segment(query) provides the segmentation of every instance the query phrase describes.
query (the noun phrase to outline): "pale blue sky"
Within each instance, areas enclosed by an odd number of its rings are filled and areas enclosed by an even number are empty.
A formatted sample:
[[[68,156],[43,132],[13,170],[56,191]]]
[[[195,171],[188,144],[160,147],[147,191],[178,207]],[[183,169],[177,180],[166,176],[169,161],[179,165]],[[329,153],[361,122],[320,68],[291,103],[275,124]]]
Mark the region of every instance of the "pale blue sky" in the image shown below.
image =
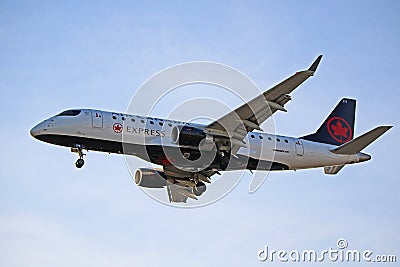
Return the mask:
[[[259,266],[272,263],[262,263],[257,260],[257,251],[268,245],[275,249],[309,249],[322,250],[334,246],[338,238],[345,237],[352,249],[370,249],[377,253],[400,255],[398,153],[400,149],[398,68],[400,61],[400,22],[398,1],[213,1],[162,1],[149,3],[130,1],[0,1],[0,83],[2,123],[1,139],[2,147],[0,175],[0,266]],[[134,185],[122,156],[90,152],[85,166],[81,171],[74,168],[75,155],[65,148],[48,145],[29,137],[29,129],[38,122],[62,110],[73,107],[86,107],[125,112],[132,94],[151,75],[169,66],[193,60],[215,61],[229,65],[245,73],[261,88],[267,89],[296,71],[308,67],[318,54],[325,54],[317,73],[293,94],[293,101],[287,105],[288,113],[274,115],[277,133],[298,136],[313,132],[341,97],[352,97],[358,99],[356,129],[358,135],[380,124],[395,125],[393,129],[366,150],[374,158],[365,164],[345,167],[336,177],[325,176],[322,169],[273,173],[255,194],[248,194],[249,175],[227,196],[215,204],[203,208],[187,210],[167,207],[150,198]],[[137,160],[138,169],[143,163]]]

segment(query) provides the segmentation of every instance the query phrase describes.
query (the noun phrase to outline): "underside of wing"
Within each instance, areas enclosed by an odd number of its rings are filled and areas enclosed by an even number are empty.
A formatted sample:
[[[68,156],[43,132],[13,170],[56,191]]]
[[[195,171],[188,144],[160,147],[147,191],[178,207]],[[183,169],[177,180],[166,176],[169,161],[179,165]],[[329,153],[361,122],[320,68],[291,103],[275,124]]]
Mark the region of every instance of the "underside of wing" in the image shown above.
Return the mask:
[[[232,150],[237,150],[242,146],[246,146],[243,140],[247,133],[256,130],[261,130],[260,125],[273,114],[277,111],[286,111],[284,105],[291,100],[290,93],[306,80],[314,74],[321,60],[322,56],[321,54],[313,63],[308,70],[298,72],[267,91],[222,117],[208,125],[206,128],[207,133],[216,136],[226,137],[230,139],[230,143]]]

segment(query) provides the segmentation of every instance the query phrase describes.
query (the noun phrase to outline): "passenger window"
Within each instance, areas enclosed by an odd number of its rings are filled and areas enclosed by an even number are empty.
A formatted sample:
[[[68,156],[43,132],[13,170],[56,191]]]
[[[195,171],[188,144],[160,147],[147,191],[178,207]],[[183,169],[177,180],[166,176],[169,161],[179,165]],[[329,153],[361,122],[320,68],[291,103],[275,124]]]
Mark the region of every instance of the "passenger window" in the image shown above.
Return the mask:
[[[144,123],[145,122],[142,118],[141,121],[141,123]]]
[[[162,126],[163,126],[163,122],[159,122],[159,125]]]
[[[260,135],[259,138],[262,139],[263,139],[263,136]]]
[[[118,118],[116,116],[112,116],[112,119],[116,120]]]
[[[170,123],[167,124],[169,125],[167,126],[172,127],[172,124]]]
[[[125,121],[125,117],[122,117],[122,120]]]
[[[288,143],[288,140],[285,139],[284,142],[287,143]]]
[[[255,136],[253,135],[251,135],[251,138],[255,138]]]
[[[275,139],[278,141],[276,142],[280,142],[280,139],[279,138]]]
[[[135,122],[135,119],[133,118],[130,120],[133,122]]]
[[[273,139],[270,137],[268,137],[268,140],[271,141]]]
[[[153,121],[149,121],[151,122],[149,123],[153,125],[155,123]]]

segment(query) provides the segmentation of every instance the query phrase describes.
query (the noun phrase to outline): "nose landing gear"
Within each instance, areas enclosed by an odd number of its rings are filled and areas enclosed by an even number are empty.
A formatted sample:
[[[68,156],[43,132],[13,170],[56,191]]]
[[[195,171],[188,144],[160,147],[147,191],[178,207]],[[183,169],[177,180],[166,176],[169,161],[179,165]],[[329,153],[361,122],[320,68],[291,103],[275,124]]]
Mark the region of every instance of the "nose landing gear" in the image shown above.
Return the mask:
[[[80,158],[75,162],[75,166],[78,168],[82,168],[84,164],[84,160],[81,158]]]
[[[75,163],[76,168],[82,168],[85,162],[83,158],[86,154],[85,155],[82,151],[83,149],[81,145],[75,145],[75,147],[73,148],[71,148],[71,152],[73,152],[78,153],[79,157],[79,158]]]

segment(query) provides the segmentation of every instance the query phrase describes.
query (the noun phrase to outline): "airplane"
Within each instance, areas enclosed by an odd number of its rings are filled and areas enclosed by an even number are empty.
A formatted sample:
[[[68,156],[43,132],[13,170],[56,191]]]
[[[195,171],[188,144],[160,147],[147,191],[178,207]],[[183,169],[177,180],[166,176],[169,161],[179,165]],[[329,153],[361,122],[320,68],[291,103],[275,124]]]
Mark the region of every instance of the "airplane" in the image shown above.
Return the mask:
[[[290,137],[263,132],[260,125],[277,111],[286,111],[284,105],[291,100],[290,93],[315,73],[322,58],[320,54],[307,70],[300,71],[246,103],[209,124],[205,125],[158,118],[91,109],[73,109],[64,111],[41,122],[32,128],[30,132],[31,136],[41,141],[60,146],[68,147],[79,156],[75,164],[78,169],[84,165],[85,150],[131,155],[161,166],[160,168],[138,168],[133,177],[138,186],[148,188],[166,188],[170,202],[186,202],[188,198],[197,200],[206,190],[206,183],[211,183],[210,177],[223,171],[239,170],[264,171],[296,170],[323,167],[325,174],[335,175],[346,165],[368,161],[372,157],[361,151],[393,126],[380,126],[354,139],[354,131],[356,99],[342,98],[316,132],[302,137]]]

